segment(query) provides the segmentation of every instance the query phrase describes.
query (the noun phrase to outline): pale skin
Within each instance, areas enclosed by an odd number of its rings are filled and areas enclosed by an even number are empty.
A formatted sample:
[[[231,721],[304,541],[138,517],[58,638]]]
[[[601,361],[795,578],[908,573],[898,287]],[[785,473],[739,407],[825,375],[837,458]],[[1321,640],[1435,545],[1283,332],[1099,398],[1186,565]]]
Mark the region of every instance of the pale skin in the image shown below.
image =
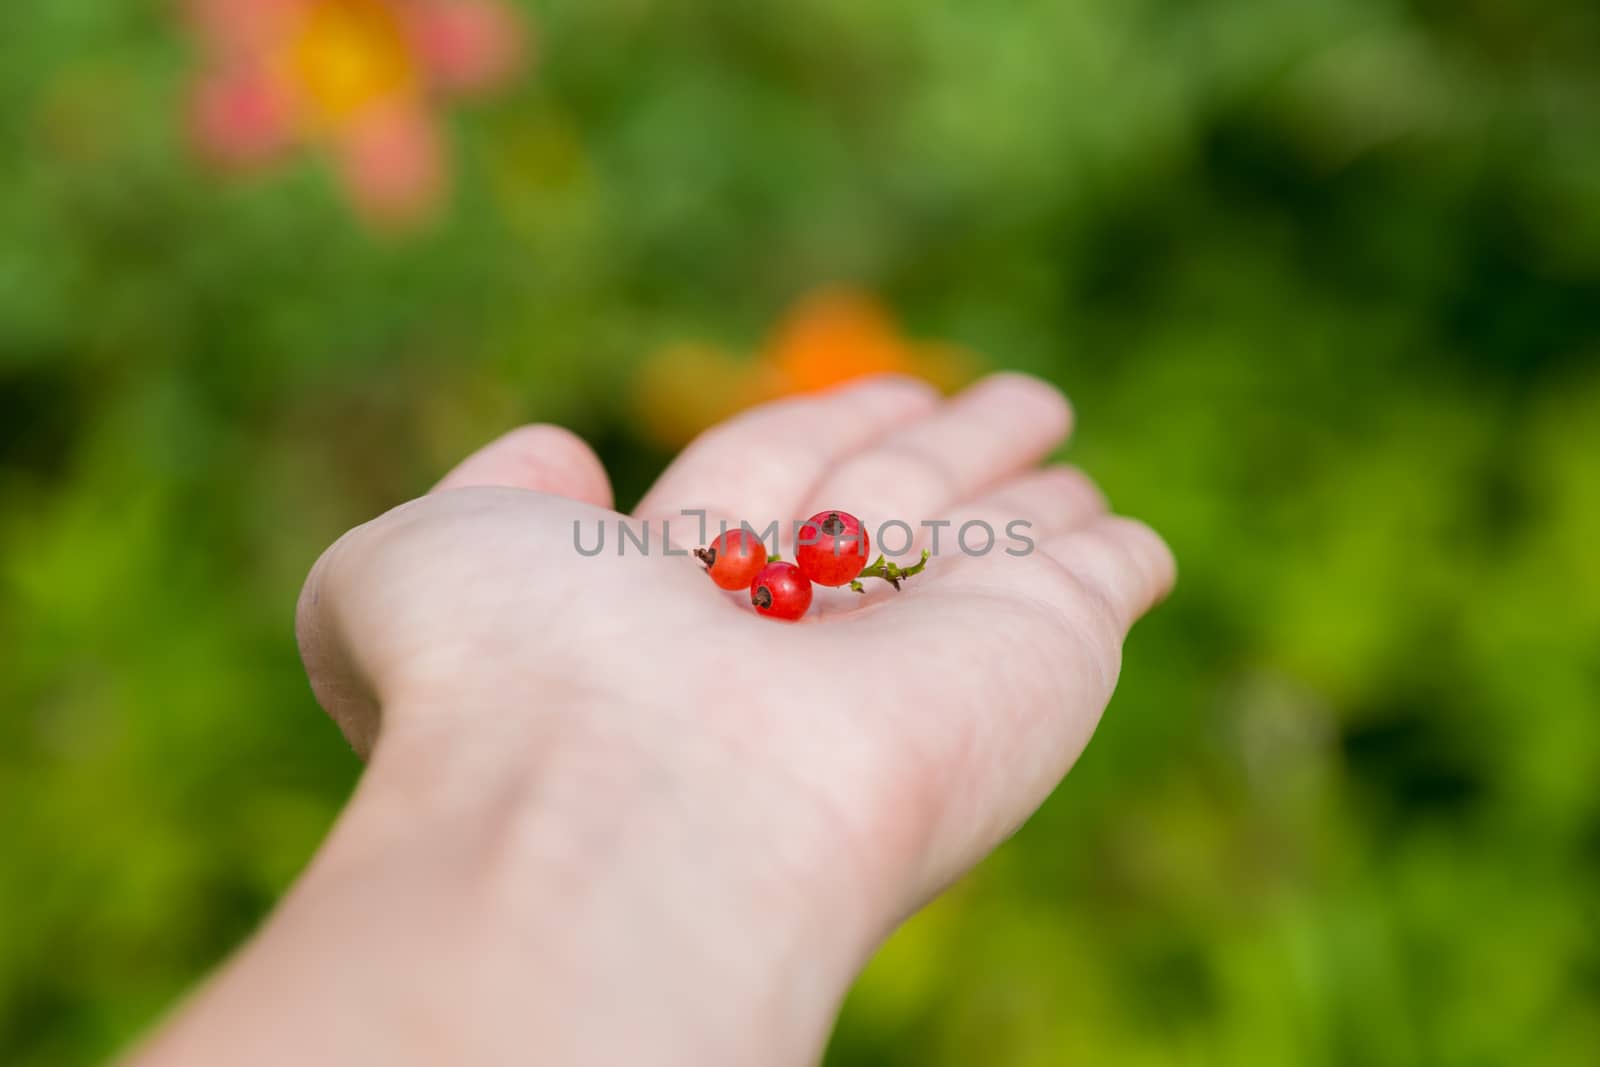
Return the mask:
[[[135,1067],[586,1064],[807,1065],[819,1060],[845,990],[885,935],[1013,832],[1056,786],[1087,742],[1112,692],[1128,628],[1171,589],[1175,564],[1162,540],[1141,523],[1109,515],[1100,492],[1075,468],[1038,465],[1068,434],[1071,410],[1050,385],[1000,374],[947,401],[912,379],[880,378],[753,409],[709,431],[682,453],[641,502],[636,517],[669,521],[680,548],[697,547],[688,508],[763,524],[839,507],[875,526],[889,518],[1032,522],[1033,554],[963,557],[949,546],[902,591],[821,591],[807,619],[792,625],[756,617],[744,595],[717,591],[691,557],[579,552],[572,523],[615,519],[606,473],[586,444],[556,426],[523,427],[467,458],[430,493],[351,531],[318,560],[301,595],[297,633],[314,692],[368,764],[361,784],[314,860],[259,933],[130,1058]]]

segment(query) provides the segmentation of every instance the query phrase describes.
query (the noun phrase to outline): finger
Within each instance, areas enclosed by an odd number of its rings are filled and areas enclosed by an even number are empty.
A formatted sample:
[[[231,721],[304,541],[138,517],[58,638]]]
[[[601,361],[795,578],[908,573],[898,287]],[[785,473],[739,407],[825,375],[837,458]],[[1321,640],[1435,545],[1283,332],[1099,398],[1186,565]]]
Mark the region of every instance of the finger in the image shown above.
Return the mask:
[[[752,522],[761,528],[776,519],[782,528],[789,526],[809,490],[831,465],[874,442],[885,433],[938,407],[938,392],[924,382],[901,376],[882,376],[857,382],[823,393],[787,399],[758,406],[701,434],[671,465],[641,501],[634,514],[646,518],[672,518],[687,509],[699,509]]]
[[[911,552],[929,548],[938,556],[957,551],[965,553],[984,552],[986,543],[1025,545],[1029,541],[1076,527],[1105,512],[1107,503],[1099,487],[1080,470],[1072,466],[1061,465],[1025,472],[919,528]]]
[[[1076,631],[1104,650],[1114,652],[1133,624],[1171,591],[1177,573],[1174,558],[1164,540],[1144,523],[1122,516],[1099,514],[1061,531],[1029,539],[1034,543],[1004,552],[999,547],[985,554],[961,554],[931,566],[907,587],[932,598],[970,596],[1009,599],[1045,609],[1072,620]],[[903,606],[906,614],[927,613],[943,617],[953,609],[948,605],[915,603],[910,596],[890,601]],[[1116,663],[1109,661],[1109,674],[1114,675]]]
[[[1119,516],[1108,516],[1043,541],[1040,549],[1060,564],[1102,602],[1121,631],[1125,631],[1170,592],[1176,578],[1176,562],[1164,540],[1143,522]]]
[[[1066,438],[1071,421],[1070,408],[1061,393],[1046,382],[1019,374],[1008,373],[989,376],[940,409],[884,436],[878,443],[834,466],[809,495],[803,514],[836,507],[869,519],[872,527],[890,520],[902,520],[914,529],[931,516],[938,515],[1006,477],[1035,464]]]
[[[583,440],[564,428],[545,423],[520,427],[495,440],[463,460],[434,487],[433,492],[466,487],[512,487],[544,492],[608,508],[612,505],[612,490],[606,472],[598,457]]]
[[[896,751],[904,753],[914,778],[938,781],[926,856],[925,884],[936,889],[992,847],[1030,814],[1065,774],[1089,740],[1116,683],[1127,626],[1170,589],[1175,571],[1170,550],[1147,526],[1129,519],[1101,515],[1039,542],[1039,551],[1020,557],[965,558],[909,583],[905,591],[860,614],[851,645],[862,660],[917,665],[883,678],[884,697],[863,706],[916,709],[890,725]]]

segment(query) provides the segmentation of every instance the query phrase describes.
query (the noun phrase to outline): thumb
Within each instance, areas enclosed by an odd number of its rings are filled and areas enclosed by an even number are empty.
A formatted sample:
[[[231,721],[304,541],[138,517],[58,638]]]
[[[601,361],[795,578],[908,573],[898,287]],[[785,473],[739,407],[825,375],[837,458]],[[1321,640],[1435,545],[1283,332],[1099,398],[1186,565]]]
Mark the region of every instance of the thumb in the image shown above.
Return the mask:
[[[515,429],[478,450],[457,465],[434,487],[433,492],[470,487],[510,487],[546,492],[606,508],[612,507],[612,490],[605,469],[591,448],[580,438],[564,428],[548,424],[534,424]]]

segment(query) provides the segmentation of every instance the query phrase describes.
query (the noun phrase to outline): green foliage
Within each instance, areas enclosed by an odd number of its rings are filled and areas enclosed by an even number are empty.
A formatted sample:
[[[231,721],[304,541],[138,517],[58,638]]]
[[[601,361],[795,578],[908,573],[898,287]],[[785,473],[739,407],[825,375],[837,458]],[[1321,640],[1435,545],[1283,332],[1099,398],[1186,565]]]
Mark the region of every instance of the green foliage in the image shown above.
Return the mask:
[[[509,98],[449,116],[458,184],[448,221],[412,238],[373,238],[352,221],[314,161],[227,183],[193,164],[179,133],[187,49],[166,5],[53,0],[0,11],[0,833],[0,1063],[29,1067],[91,1062],[126,1041],[245,934],[307,857],[359,771],[303,685],[290,633],[293,599],[310,560],[346,527],[422,490],[458,456],[520,419],[560,420],[598,443],[628,503],[664,458],[635,428],[630,375],[652,350],[693,337],[748,348],[792,299],[819,282],[848,281],[883,293],[917,336],[947,338],[1062,383],[1083,422],[1070,456],[1101,478],[1115,503],[1168,533],[1183,570],[1178,594],[1132,638],[1121,692],[1069,783],[1009,845],[893,940],[849,1000],[829,1061],[838,1064],[1579,1064],[1600,1048],[1600,658],[1600,10],[1591,2],[1036,0],[657,4],[604,0],[534,2],[540,66]]]

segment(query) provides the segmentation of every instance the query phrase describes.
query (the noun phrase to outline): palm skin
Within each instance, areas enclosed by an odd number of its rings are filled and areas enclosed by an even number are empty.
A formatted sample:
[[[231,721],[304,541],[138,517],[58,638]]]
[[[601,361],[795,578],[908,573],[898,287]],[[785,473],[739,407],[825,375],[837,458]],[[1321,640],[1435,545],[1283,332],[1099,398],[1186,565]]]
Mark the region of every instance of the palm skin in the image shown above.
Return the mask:
[[[432,493],[353,531],[318,562],[302,597],[299,627],[304,657],[317,695],[363,755],[392,730],[445,730],[492,753],[530,753],[550,735],[585,737],[596,751],[626,750],[713,812],[726,811],[748,830],[727,847],[771,853],[760,860],[796,883],[864,898],[881,933],[987,852],[1041,803],[1085,745],[1114,686],[1127,627],[1169,589],[1175,572],[1165,545],[1142,524],[1107,516],[1099,492],[1075,469],[1036,466],[1066,435],[1071,413],[1051,386],[1016,375],[996,375],[949,402],[911,379],[883,378],[755,409],[701,436],[658,481],[630,520],[651,522],[651,552],[618,554],[609,486],[594,454],[564,430],[534,426],[505,437],[464,462]],[[951,519],[938,558],[900,593],[881,586],[867,596],[819,588],[810,616],[794,625],[756,617],[745,594],[718,591],[691,557],[662,553],[662,519],[680,551],[697,546],[699,525],[682,510],[785,526],[826,506],[852,511],[874,530],[885,520]],[[969,518],[1028,521],[1036,552],[969,557],[952,550],[955,530]],[[592,548],[597,522],[607,526],[606,551],[588,558],[574,548],[574,522]],[[712,841],[726,826],[703,826]]]

